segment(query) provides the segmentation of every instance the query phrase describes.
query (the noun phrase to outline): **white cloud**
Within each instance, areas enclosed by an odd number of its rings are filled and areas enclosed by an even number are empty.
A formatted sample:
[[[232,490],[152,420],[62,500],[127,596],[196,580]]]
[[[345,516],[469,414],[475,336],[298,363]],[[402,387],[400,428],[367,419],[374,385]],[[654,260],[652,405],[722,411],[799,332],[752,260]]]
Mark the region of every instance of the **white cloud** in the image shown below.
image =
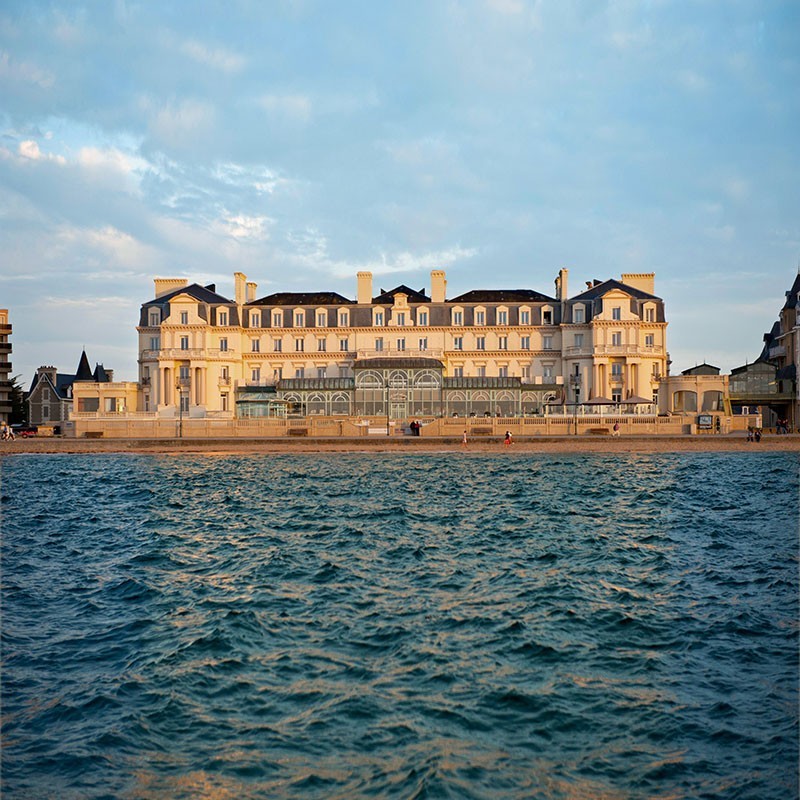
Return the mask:
[[[216,119],[215,109],[211,104],[194,100],[186,100],[177,104],[170,104],[159,109],[151,120],[151,128],[156,135],[170,145],[184,145],[212,127]]]
[[[211,48],[199,42],[190,40],[183,43],[180,49],[183,54],[197,62],[211,67],[222,72],[231,74],[241,71],[245,64],[245,59],[241,56],[221,48]]]
[[[8,53],[4,51],[0,55],[0,79],[5,79],[13,83],[23,82],[33,84],[43,89],[50,90],[56,82],[54,74],[31,63],[14,61]]]
[[[18,153],[21,158],[31,161],[51,161],[63,166],[67,160],[62,156],[42,152],[36,142],[32,140],[23,140],[18,147]]]
[[[114,147],[107,148],[85,147],[78,150],[77,163],[84,168],[116,171],[127,174],[145,170],[150,167],[149,163],[144,159],[124,152]]]
[[[132,236],[110,225],[100,228],[81,228],[73,226],[60,226],[53,246],[65,252],[77,252],[88,265],[99,263],[132,267],[138,267],[151,261],[150,249]]]
[[[457,262],[475,256],[478,251],[474,248],[463,248],[459,246],[455,246],[448,249],[420,254],[405,252],[393,254],[382,254],[378,260],[355,264],[351,262],[329,261],[320,265],[328,271],[340,278],[351,277],[358,271],[369,271],[376,275],[425,271],[435,269],[445,269]]]
[[[310,118],[312,111],[311,99],[304,95],[296,94],[270,94],[261,96],[256,103],[264,110],[272,114],[276,114],[298,122],[305,122]]]
[[[269,227],[275,221],[266,216],[252,216],[239,214],[232,216],[225,216],[216,222],[213,227],[224,234],[240,241],[248,240],[263,241],[269,239]]]

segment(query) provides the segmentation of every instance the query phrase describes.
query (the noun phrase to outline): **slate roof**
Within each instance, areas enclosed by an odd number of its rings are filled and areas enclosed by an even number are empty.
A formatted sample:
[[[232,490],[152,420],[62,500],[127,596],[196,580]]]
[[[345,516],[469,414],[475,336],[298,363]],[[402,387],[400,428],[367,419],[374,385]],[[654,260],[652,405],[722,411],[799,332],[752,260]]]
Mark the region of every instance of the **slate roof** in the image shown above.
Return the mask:
[[[556,302],[556,299],[531,289],[494,289],[492,290],[472,290],[448,300],[447,303],[490,303],[513,302]]]
[[[796,307],[800,298],[800,271],[795,279],[791,289],[787,292],[785,306],[782,308],[787,309],[791,309]]]
[[[179,295],[183,294],[187,294],[201,302],[212,304],[231,304],[233,301],[217,293],[214,284],[204,287],[194,282],[188,286],[174,290],[147,302],[145,305],[162,304]]]
[[[269,295],[246,305],[253,306],[315,306],[338,305],[351,305],[355,302],[350,300],[335,292],[280,292]]]
[[[78,367],[74,380],[77,381],[94,381],[94,376],[89,365],[88,359],[84,350],[82,352]]]
[[[354,362],[353,369],[387,369],[396,368],[400,369],[421,368],[443,369],[443,363],[438,359],[422,357],[386,357],[382,358],[373,358],[359,359]]]
[[[602,296],[612,289],[619,289],[636,298],[646,300],[651,299],[656,300],[660,300],[661,298],[643,291],[614,279],[609,279],[590,288],[580,294],[568,299],[571,301],[582,300],[592,300]]]
[[[397,287],[388,291],[381,289],[381,293],[371,301],[375,304],[393,304],[395,295],[400,293],[408,295],[408,301],[412,303],[430,303],[430,299],[423,290],[418,291],[402,284]]]

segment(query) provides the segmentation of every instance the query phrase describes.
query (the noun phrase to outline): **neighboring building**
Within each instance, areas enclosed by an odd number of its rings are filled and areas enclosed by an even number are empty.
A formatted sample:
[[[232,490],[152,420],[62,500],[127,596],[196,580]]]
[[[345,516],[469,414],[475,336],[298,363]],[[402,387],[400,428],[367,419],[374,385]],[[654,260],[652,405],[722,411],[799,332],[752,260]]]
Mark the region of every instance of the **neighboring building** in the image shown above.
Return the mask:
[[[730,385],[731,401],[735,409],[742,408],[746,411],[754,407],[760,407],[764,415],[766,426],[773,426],[778,419],[787,419],[791,430],[800,430],[800,401],[798,397],[798,374],[800,370],[800,273],[798,273],[790,290],[786,292],[786,299],[778,319],[768,333],[764,334],[764,346],[761,353],[754,363],[731,370]]]
[[[10,372],[12,365],[10,359],[12,348],[10,338],[12,331],[7,309],[0,309],[0,421],[9,422],[12,409]]]
[[[434,269],[429,293],[402,285],[373,296],[372,273],[359,271],[354,301],[334,292],[278,293],[256,298],[257,285],[236,272],[234,300],[218,294],[214,285],[204,287],[181,279],[155,279],[155,298],[143,304],[139,324],[139,392],[136,411],[171,417],[250,417],[296,415],[407,416],[531,415],[578,400],[627,407],[654,406],[661,377],[667,374],[666,323],[663,301],[654,294],[654,273],[622,274],[621,280],[593,281],[582,294],[568,298],[566,269],[559,272],[554,298],[531,289],[475,290],[447,299],[445,272]]]
[[[27,395],[28,419],[31,424],[40,425],[56,425],[68,421],[73,404],[73,385],[76,381],[98,383],[106,383],[113,380],[113,371],[105,369],[102,364],[97,364],[93,372],[90,365],[84,350],[80,358],[78,368],[75,374],[58,373],[54,366],[43,366],[38,368],[34,377]]]

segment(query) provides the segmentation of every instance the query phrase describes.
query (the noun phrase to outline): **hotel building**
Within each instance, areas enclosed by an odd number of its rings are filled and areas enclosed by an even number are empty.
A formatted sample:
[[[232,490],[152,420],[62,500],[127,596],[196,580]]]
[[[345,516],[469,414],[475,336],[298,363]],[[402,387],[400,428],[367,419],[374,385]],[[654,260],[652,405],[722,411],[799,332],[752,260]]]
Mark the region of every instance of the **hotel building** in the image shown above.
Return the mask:
[[[7,309],[0,309],[0,421],[8,422],[12,411],[11,392],[12,383],[9,377],[11,370],[10,356],[12,349],[10,338],[12,331]]]
[[[372,273],[359,271],[354,300],[333,292],[280,292],[258,297],[257,285],[240,272],[234,275],[234,299],[185,279],[155,279],[155,297],[142,305],[139,323],[139,381],[135,398],[128,396],[123,407],[164,417],[235,418],[302,416],[386,417],[399,420],[420,417],[541,415],[573,403],[655,411],[660,379],[667,374],[666,323],[663,301],[654,294],[654,273],[623,274],[620,280],[593,281],[571,298],[568,293],[568,270],[559,270],[553,297],[531,289],[477,289],[448,298],[445,271],[431,271],[429,290],[402,285],[374,293]]]

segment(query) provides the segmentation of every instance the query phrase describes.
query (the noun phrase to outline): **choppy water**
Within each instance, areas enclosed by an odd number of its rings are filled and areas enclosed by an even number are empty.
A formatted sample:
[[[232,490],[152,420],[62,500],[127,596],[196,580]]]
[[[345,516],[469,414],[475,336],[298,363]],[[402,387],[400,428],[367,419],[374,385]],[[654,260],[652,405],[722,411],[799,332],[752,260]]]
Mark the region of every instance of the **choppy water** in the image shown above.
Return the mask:
[[[421,797],[605,800],[628,798],[797,798],[798,741],[798,456],[788,454],[609,456],[474,455],[460,454],[244,457],[172,456],[20,456],[2,462],[2,798],[290,798]]]

